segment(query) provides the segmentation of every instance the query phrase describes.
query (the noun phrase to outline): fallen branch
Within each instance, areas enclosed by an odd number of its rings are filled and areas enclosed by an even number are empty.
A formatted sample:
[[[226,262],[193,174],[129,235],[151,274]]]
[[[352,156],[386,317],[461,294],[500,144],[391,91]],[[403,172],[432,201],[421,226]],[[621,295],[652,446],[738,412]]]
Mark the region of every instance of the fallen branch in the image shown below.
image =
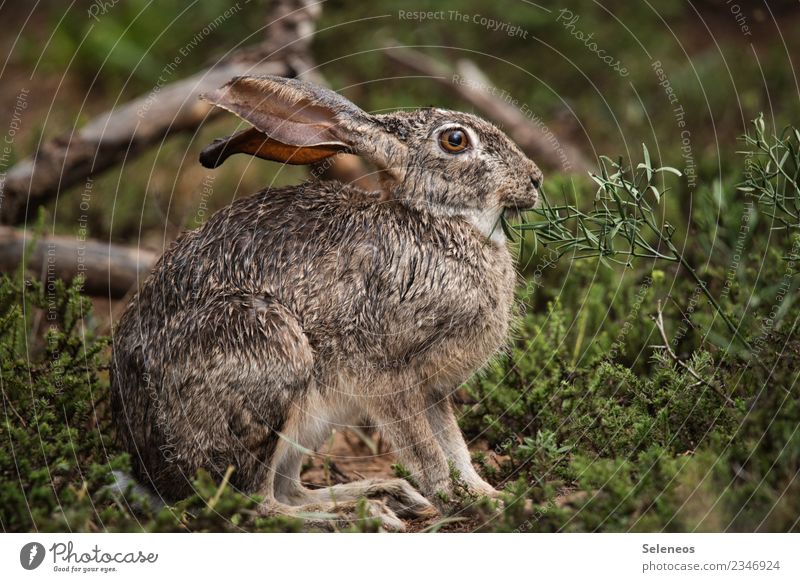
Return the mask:
[[[148,275],[159,255],[147,250],[91,240],[83,241],[75,237],[50,235],[38,238],[29,230],[24,231],[9,227],[0,227],[0,272],[11,273],[17,269],[25,256],[25,269],[34,273],[43,281],[58,279],[69,281],[81,274],[85,277],[84,290],[91,295],[117,299],[125,296],[130,289],[137,287]]]
[[[197,101],[198,94],[217,88],[235,76],[265,74],[295,76],[311,68],[308,47],[320,9],[312,0],[279,0],[272,3],[266,30],[266,39],[258,45],[237,50],[207,70],[152,91],[95,118],[78,131],[45,141],[33,156],[22,160],[9,170],[0,197],[0,224],[18,224],[24,222],[38,207],[66,189],[127,159],[132,159],[170,135],[196,130],[205,120],[218,114],[208,103]]]
[[[458,60],[455,71],[438,61],[414,49],[401,46],[393,46],[386,49],[386,55],[391,61],[412,71],[429,77],[457,93],[460,98],[474,107],[491,120],[502,127],[527,155],[536,161],[555,170],[584,173],[589,170],[590,165],[578,148],[561,137],[557,136],[545,127],[541,127],[514,105],[496,95],[490,89],[494,86],[485,74],[470,60]]]

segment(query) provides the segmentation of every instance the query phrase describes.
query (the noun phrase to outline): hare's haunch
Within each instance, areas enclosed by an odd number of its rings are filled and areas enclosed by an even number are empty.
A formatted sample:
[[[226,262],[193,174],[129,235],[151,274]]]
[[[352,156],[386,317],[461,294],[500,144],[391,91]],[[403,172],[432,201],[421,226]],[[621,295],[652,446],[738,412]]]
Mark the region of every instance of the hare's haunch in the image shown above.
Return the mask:
[[[359,497],[373,498],[367,508],[389,528],[403,528],[398,518],[452,508],[451,466],[475,494],[496,494],[474,469],[451,404],[451,393],[498,352],[505,343],[513,313],[514,265],[499,224],[502,212],[523,210],[535,205],[542,173],[500,130],[474,115],[432,108],[371,116],[334,92],[301,81],[272,77],[240,77],[205,98],[252,123],[252,128],[213,143],[200,157],[205,166],[216,166],[231,154],[244,153],[288,163],[312,163],[344,151],[360,155],[380,169],[382,195],[333,181],[311,181],[297,187],[266,190],[222,209],[197,230],[184,233],[162,257],[120,321],[115,334],[112,373],[112,405],[121,440],[131,456],[135,477],[169,499],[189,493],[190,481],[200,467],[218,478],[233,466],[232,485],[263,497],[264,514],[329,512],[348,519]],[[422,495],[403,480],[368,480],[311,491],[299,481],[303,453],[317,448],[332,431],[367,422],[374,424],[393,445],[402,464],[411,471]]]

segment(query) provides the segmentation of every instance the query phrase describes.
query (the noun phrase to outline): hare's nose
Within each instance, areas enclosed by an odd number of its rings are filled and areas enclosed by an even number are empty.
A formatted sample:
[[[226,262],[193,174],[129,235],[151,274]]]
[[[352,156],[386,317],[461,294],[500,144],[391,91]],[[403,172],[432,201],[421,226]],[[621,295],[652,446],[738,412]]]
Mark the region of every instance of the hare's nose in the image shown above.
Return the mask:
[[[543,173],[536,164],[531,162],[529,166],[529,175],[530,183],[534,190],[539,190],[541,186],[543,179]]]

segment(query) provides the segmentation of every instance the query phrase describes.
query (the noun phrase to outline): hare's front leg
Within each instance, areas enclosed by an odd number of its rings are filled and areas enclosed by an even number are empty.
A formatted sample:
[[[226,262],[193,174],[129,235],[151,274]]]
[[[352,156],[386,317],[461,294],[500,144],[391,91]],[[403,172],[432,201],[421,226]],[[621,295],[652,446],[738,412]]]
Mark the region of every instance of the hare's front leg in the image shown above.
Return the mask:
[[[458,425],[450,396],[441,396],[430,402],[426,410],[427,418],[444,453],[460,474],[460,478],[473,493],[480,496],[497,497],[499,492],[479,476],[471,461],[471,456],[462,433]]]
[[[453,491],[448,460],[433,431],[426,415],[424,398],[415,390],[407,390],[393,393],[389,396],[376,396],[371,398],[368,413],[376,423],[378,429],[392,444],[401,464],[410,472],[412,478],[418,483],[421,493],[432,502],[443,513],[448,513],[453,507]]]

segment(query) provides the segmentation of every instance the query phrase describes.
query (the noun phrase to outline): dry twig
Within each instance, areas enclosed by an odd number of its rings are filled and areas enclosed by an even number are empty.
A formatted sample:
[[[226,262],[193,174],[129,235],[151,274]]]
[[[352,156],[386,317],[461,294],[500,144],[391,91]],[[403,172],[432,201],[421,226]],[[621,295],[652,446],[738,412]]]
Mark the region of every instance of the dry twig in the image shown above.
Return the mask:
[[[296,76],[307,72],[313,66],[308,50],[320,7],[311,0],[277,0],[272,2],[265,29],[266,38],[262,43],[235,51],[206,70],[149,92],[94,118],[79,130],[42,142],[33,156],[20,161],[8,171],[0,197],[0,224],[20,224],[35,212],[37,208],[66,189],[125,160],[134,158],[171,135],[194,131],[209,118],[219,114],[210,104],[198,100],[199,94],[219,87],[235,76],[265,74]]]
[[[697,381],[692,387],[703,385],[707,386],[720,396],[726,403],[732,406],[735,405],[732,399],[717,386],[708,381],[702,377],[690,366],[680,359],[671,347],[665,329],[661,301],[657,301],[657,311],[655,316],[651,316],[665,345],[653,345],[652,348],[657,349],[663,349],[668,356],[680,367]]]
[[[580,150],[562,136],[556,136],[537,124],[517,107],[487,90],[494,86],[485,74],[470,60],[461,60],[457,63],[455,71],[433,58],[412,48],[404,47],[395,42],[395,46],[387,47],[386,54],[391,61],[413,71],[427,76],[445,86],[494,122],[501,126],[529,157],[544,165],[556,170],[584,173],[591,167]],[[458,82],[454,82],[454,77],[458,77]]]
[[[85,277],[84,290],[90,295],[121,298],[146,278],[158,258],[156,253],[142,249],[92,240],[82,241],[75,237],[61,236],[44,236],[37,240],[30,230],[24,231],[8,227],[0,227],[0,272],[12,272],[17,269],[22,261],[26,260],[25,268],[40,275],[41,280],[56,278],[70,281],[80,274]],[[28,245],[33,245],[26,256],[25,250]]]

